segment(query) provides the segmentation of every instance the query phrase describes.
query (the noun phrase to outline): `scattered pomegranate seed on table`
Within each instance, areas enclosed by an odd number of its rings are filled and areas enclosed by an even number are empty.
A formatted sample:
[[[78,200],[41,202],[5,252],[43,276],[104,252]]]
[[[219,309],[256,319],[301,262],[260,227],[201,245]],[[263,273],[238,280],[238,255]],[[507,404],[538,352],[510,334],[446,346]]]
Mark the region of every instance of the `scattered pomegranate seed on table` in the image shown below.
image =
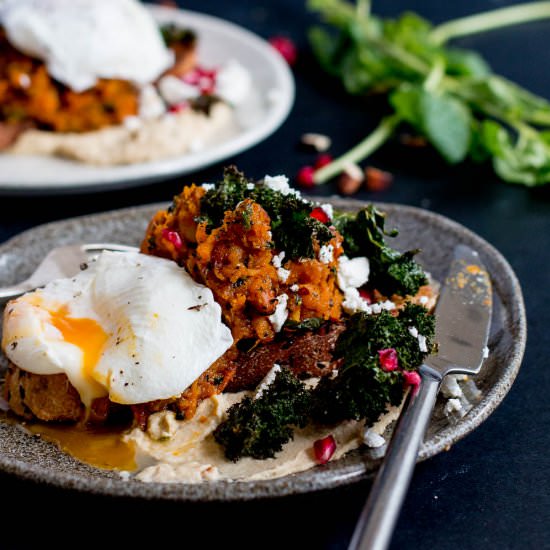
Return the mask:
[[[333,455],[336,449],[336,441],[332,435],[329,435],[324,438],[315,441],[313,447],[315,459],[319,464],[326,464],[330,459]]]
[[[274,36],[268,39],[272,47],[276,49],[290,66],[292,66],[296,63],[297,59],[297,51],[296,47],[294,43],[290,38],[283,36]]]
[[[314,168],[317,170],[331,163],[333,159],[331,155],[327,153],[324,153],[319,155],[315,163]]]
[[[315,184],[313,178],[315,170],[312,166],[303,166],[298,172],[296,176],[296,180],[299,186],[305,188],[312,188]]]

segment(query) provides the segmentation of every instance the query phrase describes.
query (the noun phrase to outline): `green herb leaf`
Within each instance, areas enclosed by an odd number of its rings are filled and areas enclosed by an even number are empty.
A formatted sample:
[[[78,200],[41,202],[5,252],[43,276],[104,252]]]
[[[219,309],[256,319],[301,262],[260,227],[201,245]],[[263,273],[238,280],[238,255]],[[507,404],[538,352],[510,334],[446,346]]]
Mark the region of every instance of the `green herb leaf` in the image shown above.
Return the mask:
[[[333,222],[344,238],[344,249],[349,257],[365,256],[369,258],[370,268],[369,285],[388,296],[395,294],[404,295],[415,295],[421,286],[427,283],[426,275],[420,265],[415,262],[413,258],[418,251],[399,252],[386,244],[385,237],[393,237],[397,235],[397,230],[386,232],[385,227],[385,214],[370,205],[355,215],[351,215],[339,213],[334,217]]]
[[[284,329],[292,331],[307,331],[318,330],[322,326],[325,321],[321,318],[314,317],[310,318],[307,318],[300,321],[287,320],[284,325]]]
[[[255,399],[246,397],[240,402],[232,406],[228,411],[228,418],[218,426],[214,432],[214,439],[224,447],[226,457],[230,460],[235,461],[246,456],[258,459],[272,458],[281,450],[283,445],[293,437],[292,426],[304,426],[307,422],[310,405],[310,395],[303,384],[288,369],[282,369],[276,376],[272,384],[267,387],[259,398]]]
[[[450,96],[431,92],[420,87],[404,85],[391,94],[390,101],[397,113],[420,133],[426,136],[432,144],[449,163],[456,163],[464,160],[469,150],[471,137],[471,113],[464,104]]]
[[[328,242],[332,237],[329,227],[310,215],[314,207],[312,203],[303,200],[292,193],[285,195],[266,186],[260,185],[249,185],[253,183],[234,167],[225,168],[223,180],[205,194],[201,201],[201,221],[207,221],[210,230],[221,225],[226,211],[235,209],[238,204],[246,198],[250,198],[262,206],[271,218],[271,227],[276,249],[285,251],[287,259],[308,258],[314,257],[314,240],[322,245]],[[247,220],[242,219],[246,226]]]
[[[550,6],[540,1],[504,8],[442,24],[434,29],[430,23],[413,13],[406,13],[395,19],[383,20],[344,0],[310,0],[309,4],[337,33],[329,40],[322,40],[330,35],[317,29],[312,35],[314,50],[325,68],[341,79],[347,91],[357,95],[386,91],[395,113],[387,115],[384,123],[355,147],[315,173],[314,182],[321,183],[340,173],[348,162],[360,162],[383,144],[402,121],[409,123],[420,135],[425,137],[449,163],[459,163],[469,156],[476,162],[492,161],[495,172],[506,181],[528,185],[539,185],[550,181],[548,173],[545,129],[550,128],[550,102],[499,76],[492,74],[489,66],[477,52],[448,47],[444,44],[449,37],[460,36],[522,22],[550,17]],[[498,147],[485,146],[481,128],[491,120],[504,128]],[[517,139],[507,128],[519,131]]]

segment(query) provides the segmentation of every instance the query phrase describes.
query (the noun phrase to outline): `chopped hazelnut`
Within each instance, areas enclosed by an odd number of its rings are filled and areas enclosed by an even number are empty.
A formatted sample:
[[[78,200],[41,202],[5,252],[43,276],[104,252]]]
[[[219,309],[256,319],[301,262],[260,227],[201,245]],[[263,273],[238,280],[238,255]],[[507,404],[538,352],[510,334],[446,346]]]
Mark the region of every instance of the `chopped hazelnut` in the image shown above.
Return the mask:
[[[383,191],[389,188],[393,181],[393,176],[391,173],[372,167],[367,167],[365,170],[365,185],[366,189],[370,191],[377,192]]]
[[[340,176],[338,183],[338,188],[341,194],[346,195],[351,195],[355,193],[359,190],[364,179],[363,171],[355,164],[348,164]]]

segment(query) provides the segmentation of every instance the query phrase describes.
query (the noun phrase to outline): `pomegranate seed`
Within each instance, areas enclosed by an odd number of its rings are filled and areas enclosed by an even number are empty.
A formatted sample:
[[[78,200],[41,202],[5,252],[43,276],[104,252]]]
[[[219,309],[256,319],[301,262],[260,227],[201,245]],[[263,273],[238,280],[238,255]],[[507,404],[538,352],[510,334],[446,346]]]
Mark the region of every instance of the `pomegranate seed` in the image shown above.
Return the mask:
[[[171,243],[178,252],[182,248],[183,244],[180,235],[176,231],[172,231],[167,229],[163,229],[162,234],[163,239]]]
[[[324,438],[315,441],[313,445],[314,453],[316,461],[320,464],[326,464],[330,459],[333,455],[336,449],[336,441],[332,435],[329,435]]]
[[[189,105],[186,101],[176,104],[170,106],[169,111],[169,112],[173,113],[177,113],[181,112],[185,110],[189,107]]]
[[[271,46],[276,49],[290,66],[292,66],[296,63],[297,59],[297,50],[295,45],[291,39],[287,37],[283,36],[275,36],[268,39]]]
[[[382,370],[389,372],[398,369],[398,359],[396,350],[393,348],[386,348],[378,351],[379,356],[379,360]]]
[[[310,214],[310,217],[314,218],[321,222],[326,224],[330,222],[330,219],[325,211],[320,207],[315,207]]]
[[[375,192],[379,192],[383,191],[387,189],[392,185],[393,177],[391,173],[383,171],[373,167],[367,167],[365,170],[366,186],[367,190]]]
[[[404,382],[405,386],[406,387],[410,386],[414,388],[418,388],[420,384],[421,380],[420,375],[415,371],[403,371]]]
[[[196,68],[192,70],[183,75],[182,79],[186,84],[197,86],[201,77],[200,71]]]
[[[331,155],[326,153],[324,154],[320,154],[317,159],[314,166],[315,169],[318,170],[331,163],[333,159]]]
[[[313,178],[315,170],[312,166],[303,166],[298,172],[296,176],[296,180],[299,186],[306,188],[312,188],[315,184]]]
[[[373,292],[365,289],[359,289],[359,294],[363,300],[365,300],[367,304],[369,304],[373,303],[374,299]]]

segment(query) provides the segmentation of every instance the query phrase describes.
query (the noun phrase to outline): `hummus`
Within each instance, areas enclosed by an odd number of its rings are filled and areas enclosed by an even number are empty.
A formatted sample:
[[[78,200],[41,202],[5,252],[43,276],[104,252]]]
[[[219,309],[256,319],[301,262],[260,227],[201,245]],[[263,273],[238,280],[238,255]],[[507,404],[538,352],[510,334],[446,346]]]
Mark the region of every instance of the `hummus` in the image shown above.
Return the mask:
[[[365,427],[364,421],[347,421],[332,427],[309,426],[295,431],[293,440],[289,441],[275,458],[263,460],[243,458],[236,462],[229,461],[224,455],[223,449],[214,439],[212,432],[225,417],[227,408],[253,392],[240,392],[217,395],[202,402],[193,418],[186,421],[177,421],[173,412],[165,411],[151,415],[146,433],[137,427],[125,436],[126,442],[131,443],[135,446],[138,463],[147,464],[135,475],[136,479],[146,482],[181,483],[196,483],[209,480],[251,481],[272,479],[312,468],[317,464],[313,452],[313,445],[316,440],[332,434],[338,447],[330,460],[336,460],[362,444]],[[400,407],[391,407],[368,431],[383,434],[387,426],[398,417]]]
[[[13,154],[58,156],[90,164],[101,165],[117,165],[144,162],[181,155],[189,151],[197,151],[207,144],[216,141],[231,131],[235,123],[232,109],[227,103],[219,102],[211,107],[209,115],[190,109],[181,112],[150,119],[136,119],[134,124],[127,124],[84,133],[58,133],[31,129],[24,132],[7,151]]]

